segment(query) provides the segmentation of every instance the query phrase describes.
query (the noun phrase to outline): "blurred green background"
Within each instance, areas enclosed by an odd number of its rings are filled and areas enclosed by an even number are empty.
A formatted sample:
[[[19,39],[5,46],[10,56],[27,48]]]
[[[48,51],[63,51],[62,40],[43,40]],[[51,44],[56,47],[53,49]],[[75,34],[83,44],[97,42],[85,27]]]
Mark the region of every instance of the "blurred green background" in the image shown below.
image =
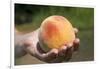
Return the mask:
[[[27,33],[33,31],[38,28],[39,28],[43,20],[49,16],[54,15],[60,15],[65,17],[72,23],[73,27],[75,27],[79,29],[78,37],[79,37],[81,42],[80,43],[79,51],[78,52],[73,54],[72,59],[68,62],[72,62],[89,61],[94,60],[94,8],[77,7],[69,7],[59,6],[55,6],[39,5],[23,4],[15,4],[15,25],[16,29],[22,32]],[[28,54],[21,58],[17,58],[15,59],[15,63],[16,65],[27,64],[35,64],[46,63],[41,61],[40,61],[37,59],[33,57]]]

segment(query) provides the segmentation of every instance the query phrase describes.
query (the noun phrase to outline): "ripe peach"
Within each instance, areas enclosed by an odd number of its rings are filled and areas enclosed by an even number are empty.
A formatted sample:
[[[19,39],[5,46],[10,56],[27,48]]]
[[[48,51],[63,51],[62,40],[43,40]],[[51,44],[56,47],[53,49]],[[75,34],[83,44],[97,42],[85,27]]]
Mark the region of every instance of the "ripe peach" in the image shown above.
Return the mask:
[[[60,49],[62,45],[68,44],[73,42],[75,39],[75,34],[73,28],[71,24],[67,19],[62,16],[53,15],[55,16],[51,16],[47,18],[42,22],[39,33],[39,42],[42,49],[47,52],[48,51],[53,48]]]

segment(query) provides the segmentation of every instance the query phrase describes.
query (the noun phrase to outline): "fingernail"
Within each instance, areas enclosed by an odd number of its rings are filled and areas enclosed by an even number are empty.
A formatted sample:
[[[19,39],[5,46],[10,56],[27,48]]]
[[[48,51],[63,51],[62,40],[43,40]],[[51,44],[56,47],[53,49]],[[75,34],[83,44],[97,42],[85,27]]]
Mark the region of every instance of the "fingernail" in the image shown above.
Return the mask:
[[[80,42],[80,39],[76,38],[74,42],[76,44]]]
[[[57,49],[53,49],[52,52],[56,54],[58,54],[58,50]]]
[[[67,46],[61,46],[63,47],[60,49],[65,50],[67,49]]]
[[[79,42],[80,41],[79,38],[76,38],[76,41]]]
[[[73,45],[71,42],[69,45],[68,43],[68,47],[72,47]]]

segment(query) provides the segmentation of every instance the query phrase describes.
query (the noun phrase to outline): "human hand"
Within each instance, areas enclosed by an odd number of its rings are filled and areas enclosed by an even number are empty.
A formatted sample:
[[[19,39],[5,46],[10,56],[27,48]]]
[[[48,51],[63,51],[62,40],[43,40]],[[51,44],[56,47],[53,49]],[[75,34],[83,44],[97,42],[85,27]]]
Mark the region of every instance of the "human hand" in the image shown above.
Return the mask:
[[[62,46],[60,50],[59,51],[56,49],[52,49],[48,52],[47,53],[42,50],[38,42],[38,34],[37,36],[38,32],[37,30],[34,35],[36,37],[32,37],[33,39],[34,40],[29,40],[25,41],[24,45],[27,52],[31,54],[33,56],[34,56],[40,60],[45,62],[52,63],[56,63],[65,61],[69,61],[69,59],[71,59],[73,52],[78,50],[79,45],[80,41],[78,38],[75,39],[73,43],[68,45]],[[78,31],[75,27],[74,29],[76,36],[78,32]]]

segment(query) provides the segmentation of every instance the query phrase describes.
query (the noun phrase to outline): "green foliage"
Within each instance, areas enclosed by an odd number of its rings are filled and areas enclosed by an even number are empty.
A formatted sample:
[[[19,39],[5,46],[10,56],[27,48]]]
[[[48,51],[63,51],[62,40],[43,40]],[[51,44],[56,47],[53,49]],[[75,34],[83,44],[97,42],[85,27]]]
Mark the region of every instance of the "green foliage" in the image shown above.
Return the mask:
[[[32,18],[32,21],[30,22],[25,22],[20,25],[21,24],[16,24],[19,22],[15,21],[16,25],[16,26],[19,30],[23,31],[27,29],[27,31],[30,30],[28,31],[32,30],[31,31],[39,27],[40,27],[41,24],[44,19],[49,16],[54,15],[60,15],[65,17],[71,22],[74,27],[76,27],[81,30],[88,29],[93,29],[94,25],[93,23],[94,21],[94,9],[92,8],[74,7],[70,7],[56,6],[47,6],[35,5],[31,5],[15,4],[15,8],[16,6],[15,10],[16,16],[20,16],[15,18],[21,20],[21,19],[20,17],[24,16],[26,14],[32,15],[28,17],[29,16],[25,16],[27,17],[26,19],[27,21],[27,18]],[[25,18],[26,17],[22,18],[25,19]]]

